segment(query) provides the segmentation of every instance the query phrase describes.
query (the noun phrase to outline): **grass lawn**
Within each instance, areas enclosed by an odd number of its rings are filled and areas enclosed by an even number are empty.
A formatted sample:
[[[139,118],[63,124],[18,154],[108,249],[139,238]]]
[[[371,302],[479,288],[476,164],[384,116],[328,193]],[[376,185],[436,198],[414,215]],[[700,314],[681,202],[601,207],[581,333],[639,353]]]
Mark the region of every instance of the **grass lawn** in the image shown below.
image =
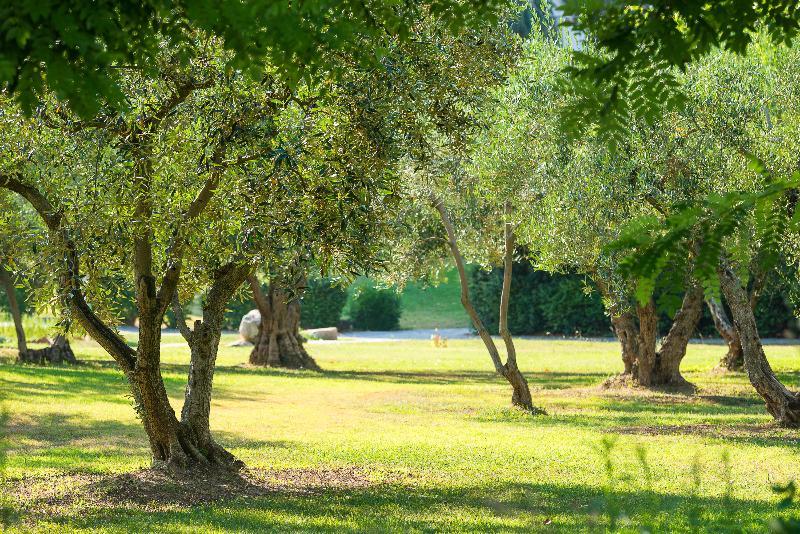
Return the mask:
[[[94,343],[75,343],[76,354],[87,363],[75,368],[0,365],[0,382],[8,415],[7,488],[18,514],[9,531],[205,532],[321,531],[326,532],[413,531],[543,532],[622,531],[762,532],[769,518],[794,513],[792,509],[779,511],[770,485],[800,478],[800,433],[774,428],[743,375],[712,372],[723,347],[693,344],[685,361],[686,377],[700,387],[696,395],[601,389],[597,385],[620,368],[618,344],[610,342],[519,340],[520,366],[526,372],[537,402],[549,415],[533,417],[509,408],[510,391],[491,371],[489,360],[477,340],[451,341],[448,349],[433,349],[428,342],[310,344],[308,348],[326,372],[320,373],[247,368],[247,348],[222,348],[216,373],[212,425],[217,437],[251,468],[253,475],[275,489],[259,496],[239,497],[190,506],[167,498],[164,503],[147,503],[135,495],[97,489],[126,488],[126,473],[147,467],[149,452],[143,431],[132,410],[122,375]],[[189,354],[178,336],[165,336],[164,379],[179,410]],[[768,355],[784,383],[798,387],[798,347],[768,346]],[[152,482],[149,490],[170,493],[170,480]],[[613,439],[609,455],[601,451]]]

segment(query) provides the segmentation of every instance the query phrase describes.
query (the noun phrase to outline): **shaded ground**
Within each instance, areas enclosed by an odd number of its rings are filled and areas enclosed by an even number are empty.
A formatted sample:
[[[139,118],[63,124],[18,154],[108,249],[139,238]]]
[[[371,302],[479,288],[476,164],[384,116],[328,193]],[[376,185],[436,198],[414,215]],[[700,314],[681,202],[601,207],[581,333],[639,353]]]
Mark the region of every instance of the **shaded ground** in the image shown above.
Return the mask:
[[[509,407],[510,391],[494,372],[478,340],[453,340],[447,349],[433,348],[429,340],[314,345],[311,350],[324,372],[291,371],[245,366],[248,349],[222,346],[216,374],[212,424],[217,439],[250,467],[241,477],[176,478],[146,470],[149,450],[120,373],[96,345],[77,342],[75,351],[85,363],[74,368],[0,364],[0,384],[9,414],[6,470],[9,494],[16,517],[8,530],[24,532],[265,532],[395,532],[399,531],[544,532],[622,531],[763,532],[771,517],[800,514],[800,510],[779,510],[770,486],[800,478],[800,432],[774,427],[743,373],[715,373],[722,346],[692,345],[683,370],[698,389],[694,394],[641,389],[603,390],[599,385],[621,367],[617,344],[604,342],[519,340],[519,358],[536,400],[550,415],[534,417]],[[187,373],[188,350],[167,338],[162,372],[174,407],[179,410]],[[800,383],[795,346],[769,346],[766,351],[781,379],[796,389]]]

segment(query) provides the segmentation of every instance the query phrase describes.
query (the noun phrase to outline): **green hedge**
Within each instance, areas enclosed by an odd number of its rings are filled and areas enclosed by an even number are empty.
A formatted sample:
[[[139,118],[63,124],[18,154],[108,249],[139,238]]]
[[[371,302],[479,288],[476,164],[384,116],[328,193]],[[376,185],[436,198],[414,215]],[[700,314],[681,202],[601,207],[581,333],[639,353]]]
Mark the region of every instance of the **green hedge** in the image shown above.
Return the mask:
[[[527,263],[514,264],[509,309],[509,328],[514,335],[539,335],[546,334],[596,336],[611,335],[610,322],[604,313],[602,301],[596,290],[586,295],[585,284],[590,283],[580,276],[553,274],[535,270]],[[474,306],[485,325],[494,334],[498,333],[499,319],[499,305],[502,286],[503,268],[497,268],[490,271],[475,268],[470,272],[469,285]]]
[[[334,285],[332,280],[325,278],[316,278],[309,281],[301,302],[301,324],[303,328],[317,328],[337,326],[348,296],[347,291],[338,285]]]
[[[583,289],[586,284],[592,287],[591,282],[583,276],[572,274],[551,274],[535,270],[527,263],[515,263],[509,312],[509,328],[514,335],[542,335],[547,333],[559,335],[608,336],[612,335],[609,318],[605,315],[601,298],[596,290],[587,295]],[[797,335],[797,322],[786,294],[788,290],[777,277],[772,277],[757,304],[756,315],[759,332],[762,337],[782,337],[788,331]],[[502,284],[503,268],[497,268],[490,271],[475,269],[470,272],[469,286],[474,305],[483,322],[492,333],[498,333],[499,305]],[[703,314],[695,334],[707,337],[718,336],[708,309],[704,305]],[[672,323],[670,313],[676,312],[664,306],[659,306],[659,335],[665,336]],[[674,305],[680,305],[681,295],[673,295],[671,300]],[[655,298],[660,303],[665,299],[657,287]]]

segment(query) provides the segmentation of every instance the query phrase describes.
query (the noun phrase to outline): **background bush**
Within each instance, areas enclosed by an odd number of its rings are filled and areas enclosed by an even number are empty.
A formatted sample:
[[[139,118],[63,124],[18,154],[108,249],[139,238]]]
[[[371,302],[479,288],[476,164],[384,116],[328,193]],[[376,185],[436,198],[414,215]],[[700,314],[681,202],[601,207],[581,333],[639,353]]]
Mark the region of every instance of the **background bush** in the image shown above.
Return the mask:
[[[609,318],[605,315],[601,297],[589,279],[575,274],[551,274],[535,270],[527,263],[515,264],[513,271],[512,292],[509,308],[509,328],[514,335],[542,335],[548,333],[561,335],[612,336]],[[764,337],[781,337],[787,334],[798,335],[798,322],[792,313],[792,306],[787,296],[789,290],[779,277],[771,276],[756,306],[756,318],[760,335]],[[469,286],[475,308],[487,328],[494,334],[498,334],[499,308],[503,271],[502,267],[488,271],[474,268],[470,273]],[[659,336],[665,336],[672,323],[672,318],[682,299],[682,295],[662,295],[662,288],[657,287],[654,297],[659,305]],[[719,337],[706,305],[696,331],[696,335]],[[585,289],[587,284],[593,290],[587,295]],[[669,300],[671,306],[661,305]]]
[[[316,328],[337,326],[348,297],[346,290],[338,285],[333,285],[333,280],[326,278],[316,278],[308,281],[308,286],[304,292],[301,303],[301,327],[306,328]]]
[[[605,316],[601,297],[595,289],[587,296],[585,286],[593,288],[590,281],[581,276],[572,274],[552,274],[535,270],[528,262],[514,264],[509,309],[509,328],[514,335],[539,335],[547,333],[563,335],[574,335],[578,332],[585,336],[598,336],[611,335],[609,319]],[[494,334],[498,334],[499,320],[499,305],[502,286],[503,268],[496,268],[490,271],[475,269],[470,272],[469,287],[475,308],[487,328]]]
[[[355,295],[350,305],[350,317],[355,330],[392,330],[398,327],[401,314],[400,296],[392,289],[379,289],[369,286],[361,289],[359,293]]]

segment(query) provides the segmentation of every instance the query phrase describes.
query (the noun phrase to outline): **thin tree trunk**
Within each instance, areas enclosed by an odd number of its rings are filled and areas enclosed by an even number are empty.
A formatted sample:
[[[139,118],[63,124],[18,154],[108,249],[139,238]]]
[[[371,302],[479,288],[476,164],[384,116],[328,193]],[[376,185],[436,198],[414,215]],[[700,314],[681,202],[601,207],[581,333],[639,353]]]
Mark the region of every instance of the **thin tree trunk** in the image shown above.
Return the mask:
[[[261,318],[259,337],[250,355],[249,362],[254,365],[300,369],[320,370],[319,366],[303,347],[303,340],[300,334],[300,302],[296,299],[292,300],[287,292],[281,289],[275,280],[270,281],[268,293],[264,294],[256,277],[250,276],[249,281]]]
[[[738,332],[742,343],[745,370],[752,385],[765,402],[766,409],[780,425],[790,427],[800,427],[800,400],[797,394],[790,391],[780,382],[771,368],[763,349],[757,329],[754,313],[749,301],[748,295],[739,278],[728,266],[721,266],[719,272],[721,289],[730,308],[735,328]]]
[[[28,351],[25,333],[22,320],[21,310],[18,302],[16,298],[15,287],[10,273],[0,266],[0,283],[6,292],[9,309],[15,328],[18,350],[18,361],[26,361]]]
[[[719,362],[718,367],[731,371],[742,371],[744,367],[744,361],[742,345],[739,335],[735,327],[729,318],[721,302],[713,298],[706,301],[716,328],[726,344],[728,351]]]
[[[461,303],[471,320],[478,334],[481,338],[498,373],[506,379],[512,387],[512,404],[537,413],[543,413],[543,410],[534,408],[527,381],[517,367],[515,350],[509,333],[503,336],[504,341],[508,339],[506,346],[509,351],[509,362],[504,365],[494,341],[475,310],[470,298],[466,270],[464,263],[447,210],[439,199],[432,197],[431,204],[439,214],[448,237],[448,242],[459,276],[461,288]],[[501,322],[505,323],[507,333],[507,316],[511,277],[511,269],[507,266],[504,272],[503,290],[501,296]],[[506,248],[505,253],[507,263],[513,252],[513,233],[506,226]]]
[[[507,220],[504,226],[504,268],[499,317],[499,332],[506,346],[507,360],[505,366],[506,377],[513,389],[512,404],[530,411],[534,409],[528,383],[518,368],[516,357],[516,351],[511,333],[508,327],[508,312],[511,288],[513,261],[513,253],[515,246],[515,238],[512,223]],[[504,208],[507,219],[511,216],[511,204],[507,201]]]

